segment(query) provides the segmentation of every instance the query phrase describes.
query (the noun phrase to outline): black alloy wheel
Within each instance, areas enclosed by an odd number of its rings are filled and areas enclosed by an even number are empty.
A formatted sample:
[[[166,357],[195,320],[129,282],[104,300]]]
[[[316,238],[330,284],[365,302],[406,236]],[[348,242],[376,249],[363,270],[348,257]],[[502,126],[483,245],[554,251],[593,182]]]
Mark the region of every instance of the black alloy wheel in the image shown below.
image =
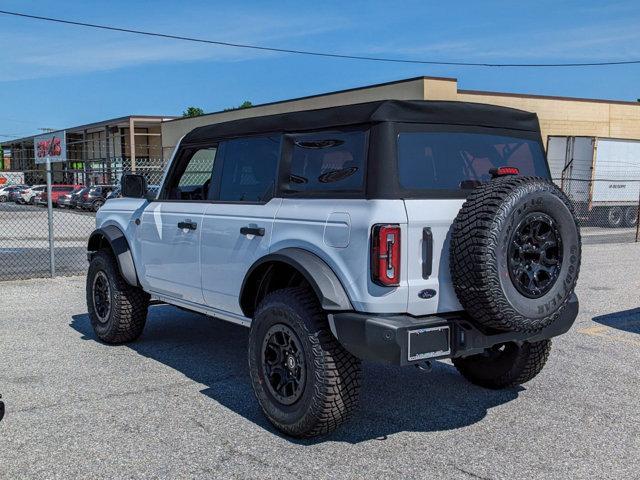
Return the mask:
[[[303,394],[306,378],[306,364],[303,349],[300,340],[294,331],[284,324],[275,324],[268,330],[263,342],[262,351],[263,360],[262,365],[262,373],[267,387],[272,395],[280,402],[285,405],[290,405],[296,402]]]
[[[108,279],[104,271],[98,271],[95,275],[92,288],[93,296],[93,304],[95,313],[99,322],[104,323],[108,321],[111,310],[111,290]]]
[[[327,317],[313,291],[305,286],[280,289],[269,293],[260,301],[251,324],[248,354],[250,376],[253,390],[263,411],[271,423],[284,433],[297,437],[311,437],[328,433],[336,428],[350,417],[358,402],[360,361],[341,346],[331,332]]]
[[[538,298],[546,294],[553,286],[557,280],[562,266],[562,243],[560,234],[555,222],[549,215],[539,212],[534,212],[527,215],[519,224],[514,231],[509,248],[508,264],[510,277],[515,287],[520,293],[529,298]]]

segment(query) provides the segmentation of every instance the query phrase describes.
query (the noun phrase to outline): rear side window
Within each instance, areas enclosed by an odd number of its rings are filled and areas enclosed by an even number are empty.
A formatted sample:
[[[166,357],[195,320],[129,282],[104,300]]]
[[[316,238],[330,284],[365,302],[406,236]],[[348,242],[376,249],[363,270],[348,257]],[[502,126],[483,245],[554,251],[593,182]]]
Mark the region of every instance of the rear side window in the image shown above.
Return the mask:
[[[471,189],[491,179],[490,170],[497,167],[508,166],[518,168],[521,175],[531,175],[549,177],[543,152],[538,141],[515,137],[479,133],[429,132],[407,132],[398,134],[398,154],[399,180],[402,187],[412,190],[464,190]]]
[[[228,141],[224,143],[224,159],[220,187],[219,200],[238,202],[265,202],[272,198],[275,190],[276,174],[280,153],[281,136],[261,137],[242,138]]]
[[[365,159],[366,155],[367,135],[366,131],[339,132],[335,131],[298,135],[292,137],[293,141],[289,182],[289,191],[296,192],[349,192],[358,191],[363,188]]]

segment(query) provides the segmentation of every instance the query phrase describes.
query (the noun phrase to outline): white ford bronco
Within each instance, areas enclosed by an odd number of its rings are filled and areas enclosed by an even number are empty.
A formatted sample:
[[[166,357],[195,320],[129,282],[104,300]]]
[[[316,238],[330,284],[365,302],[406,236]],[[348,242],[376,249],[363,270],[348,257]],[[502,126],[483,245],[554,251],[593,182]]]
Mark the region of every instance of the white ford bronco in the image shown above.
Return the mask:
[[[110,200],[97,213],[97,228],[88,241],[87,306],[96,337],[107,343],[133,342],[142,333],[151,299],[249,327],[248,363],[253,390],[266,416],[278,429],[292,436],[308,437],[329,433],[352,414],[358,403],[361,360],[423,366],[436,359],[449,359],[467,380],[488,388],[506,388],[528,381],[540,372],[548,358],[552,338],[568,331],[577,316],[578,303],[574,290],[580,267],[581,239],[572,207],[565,196],[551,181],[536,115],[519,110],[471,103],[415,101],[381,101],[245,119],[196,128],[180,140],[156,197],[147,195],[144,176],[127,174],[122,177],[122,198]]]

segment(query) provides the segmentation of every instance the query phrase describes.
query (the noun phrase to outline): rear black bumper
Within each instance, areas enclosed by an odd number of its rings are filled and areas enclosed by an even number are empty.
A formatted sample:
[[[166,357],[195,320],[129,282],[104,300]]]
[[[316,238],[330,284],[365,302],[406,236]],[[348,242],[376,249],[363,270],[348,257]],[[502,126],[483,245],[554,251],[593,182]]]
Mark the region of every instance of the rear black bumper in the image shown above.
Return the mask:
[[[480,353],[485,349],[498,344],[508,342],[537,341],[567,333],[577,317],[579,304],[576,294],[572,294],[568,304],[559,318],[549,326],[538,332],[487,332],[476,325],[463,313],[416,317],[408,315],[382,315],[353,312],[334,313],[328,316],[332,332],[342,345],[355,356],[362,359],[400,365],[416,364],[431,359],[462,357]]]

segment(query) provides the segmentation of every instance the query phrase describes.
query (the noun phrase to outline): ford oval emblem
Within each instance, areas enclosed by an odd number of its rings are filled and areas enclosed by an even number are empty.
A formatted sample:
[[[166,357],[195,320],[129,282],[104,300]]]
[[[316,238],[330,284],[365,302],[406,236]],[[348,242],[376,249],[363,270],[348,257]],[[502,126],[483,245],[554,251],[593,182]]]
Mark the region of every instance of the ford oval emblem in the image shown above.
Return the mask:
[[[436,295],[436,291],[432,289],[427,289],[420,291],[418,294],[419,298],[424,299],[428,299],[432,298]]]

